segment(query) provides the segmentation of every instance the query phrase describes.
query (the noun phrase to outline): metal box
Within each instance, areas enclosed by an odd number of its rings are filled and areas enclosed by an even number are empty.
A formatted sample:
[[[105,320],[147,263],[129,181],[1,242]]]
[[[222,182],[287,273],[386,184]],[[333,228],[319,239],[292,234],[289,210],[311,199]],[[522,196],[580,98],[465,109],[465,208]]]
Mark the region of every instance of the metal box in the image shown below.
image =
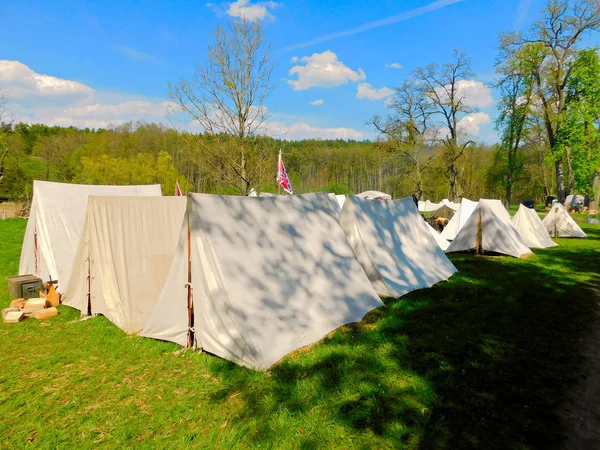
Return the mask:
[[[35,298],[39,296],[39,292],[43,287],[43,283],[41,279],[33,275],[27,274],[29,275],[21,275],[7,278],[8,282],[8,289],[9,295],[13,298],[25,298],[23,299]]]

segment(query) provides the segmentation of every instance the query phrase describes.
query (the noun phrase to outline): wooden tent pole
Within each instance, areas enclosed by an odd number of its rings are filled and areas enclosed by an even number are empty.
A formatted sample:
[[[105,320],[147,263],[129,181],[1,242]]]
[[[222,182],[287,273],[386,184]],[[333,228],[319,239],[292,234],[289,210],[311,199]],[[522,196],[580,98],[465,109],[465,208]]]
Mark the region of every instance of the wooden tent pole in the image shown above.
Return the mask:
[[[477,254],[482,254],[482,228],[481,213],[479,210],[478,222],[476,247],[475,252]]]
[[[194,341],[194,310],[193,305],[192,284],[192,272],[191,249],[191,232],[189,222],[189,215],[188,217],[187,244],[188,267],[187,288],[187,298],[188,320],[188,336],[187,347],[192,349]]]

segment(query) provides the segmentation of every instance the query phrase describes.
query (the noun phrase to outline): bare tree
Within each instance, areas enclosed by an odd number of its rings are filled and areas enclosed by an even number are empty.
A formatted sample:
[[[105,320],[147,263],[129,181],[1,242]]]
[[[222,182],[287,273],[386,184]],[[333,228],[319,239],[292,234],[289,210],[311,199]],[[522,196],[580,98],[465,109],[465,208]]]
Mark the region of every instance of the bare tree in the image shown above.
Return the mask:
[[[197,69],[191,80],[182,79],[177,85],[169,84],[170,98],[176,105],[178,109],[186,113],[194,119],[203,131],[218,139],[225,137],[220,145],[202,148],[199,155],[220,172],[224,179],[239,187],[243,195],[248,195],[251,185],[259,176],[261,163],[270,155],[262,149],[254,147],[249,139],[263,131],[268,112],[263,102],[272,91],[271,75],[273,68],[271,47],[265,43],[265,29],[259,21],[251,21],[244,19],[235,19],[226,26],[218,26],[213,33],[213,42],[208,47],[207,63]]]
[[[541,103],[546,131],[550,148],[555,160],[555,172],[557,187],[557,195],[562,202],[566,196],[563,175],[563,160],[557,137],[564,123],[564,114],[566,106],[565,89],[571,75],[571,64],[575,57],[578,43],[583,35],[587,32],[600,30],[600,0],[549,0],[542,12],[543,17],[533,25],[527,36],[520,33],[505,33],[500,36],[501,57],[509,57],[515,55],[526,45],[538,49],[537,55],[529,54],[530,58],[531,73],[535,79],[536,93]]]
[[[449,177],[449,196],[451,200],[456,200],[458,196],[457,182],[458,174],[458,162],[467,147],[473,141],[461,139],[460,120],[468,115],[477,111],[477,109],[467,104],[460,86],[460,82],[473,77],[470,58],[463,52],[456,49],[453,53],[453,61],[441,66],[437,64],[417,68],[414,73],[415,80],[420,88],[422,95],[430,102],[433,114],[440,117],[443,124],[448,130],[447,136],[442,139],[444,150],[443,154]]]
[[[430,165],[437,155],[433,148],[432,144],[435,140],[435,128],[431,122],[433,111],[432,104],[421,93],[420,89],[412,81],[405,81],[402,85],[395,89],[395,93],[388,106],[389,114],[385,119],[376,114],[369,123],[374,126],[380,135],[379,139],[383,147],[389,151],[400,155],[411,169],[414,178],[415,194],[419,200],[423,200],[424,187],[423,182],[423,173]]]

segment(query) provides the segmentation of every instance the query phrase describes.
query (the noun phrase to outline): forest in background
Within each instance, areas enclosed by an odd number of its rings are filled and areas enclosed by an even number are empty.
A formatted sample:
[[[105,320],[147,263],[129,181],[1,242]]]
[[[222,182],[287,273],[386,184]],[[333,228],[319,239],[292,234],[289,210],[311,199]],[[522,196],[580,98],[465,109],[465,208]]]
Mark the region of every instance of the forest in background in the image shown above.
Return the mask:
[[[209,147],[228,145],[227,138],[203,134],[182,133],[158,124],[128,123],[115,128],[94,130],[22,124],[6,125],[4,131],[6,144],[11,150],[5,161],[5,176],[0,188],[0,197],[17,201],[30,199],[33,179],[86,184],[161,184],[164,195],[173,195],[176,179],[184,191],[237,195],[242,192],[235,183],[228,182],[230,169],[224,156]],[[357,193],[371,189],[384,191],[396,198],[414,195],[414,171],[409,161],[382,143],[366,141],[322,140],[284,141],[266,137],[255,137],[248,142],[261,157],[261,169],[252,186],[256,191],[277,192],[276,171],[278,151],[282,149],[287,170],[296,193],[327,191],[342,194]],[[504,184],[494,168],[499,147],[477,144],[468,148],[459,165],[459,195],[470,198],[501,198]],[[554,190],[551,162],[546,161],[547,152],[534,144],[523,151],[524,171],[515,186],[515,200],[534,199],[541,201]],[[442,161],[435,161],[423,171],[424,198],[438,200],[448,196],[447,172]]]

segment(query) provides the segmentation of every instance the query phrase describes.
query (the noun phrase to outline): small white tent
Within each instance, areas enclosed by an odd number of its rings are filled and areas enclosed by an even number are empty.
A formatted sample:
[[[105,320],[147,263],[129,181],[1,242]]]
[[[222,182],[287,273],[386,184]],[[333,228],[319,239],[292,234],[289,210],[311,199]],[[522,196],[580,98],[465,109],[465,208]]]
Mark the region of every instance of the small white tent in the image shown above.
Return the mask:
[[[61,292],[68,284],[69,275],[85,220],[88,199],[89,195],[117,196],[162,196],[160,185],[134,186],[81,185],[40,181],[33,181],[33,198],[22,248],[19,269],[19,274],[33,274],[45,280],[52,278],[58,281],[57,289]]]
[[[82,315],[101,314],[127,333],[140,332],[153,311],[171,266],[183,220],[187,203],[185,197],[91,197],[88,201],[87,216],[72,268],[68,285],[63,294],[63,303],[81,311]]]
[[[372,191],[365,191],[356,195],[356,197],[360,197],[359,198],[372,200],[377,199],[381,199],[390,200],[392,199],[391,195],[378,191],[374,191],[370,190]]]
[[[378,294],[385,296],[399,297],[414,290],[429,287],[441,281],[446,280],[457,270],[439,247],[420,214],[412,198],[407,198],[395,201],[370,201],[351,196],[346,201],[340,217],[340,222],[359,260]]]
[[[341,210],[341,207],[342,209],[346,200],[346,195],[339,195],[337,194],[335,195]]]
[[[441,234],[445,239],[450,241],[455,238],[466,223],[477,206],[477,202],[463,198],[459,207],[444,229]]]
[[[479,253],[490,252],[504,254],[516,257],[520,257],[531,252],[516,229],[511,222],[510,215],[499,200],[488,200],[482,199],[478,203],[474,211],[446,251],[446,253],[474,250]]]
[[[183,345],[191,344],[238,364],[257,369],[266,369],[289,352],[317,341],[331,331],[345,324],[361,320],[367,312],[382,305],[347,241],[326,193],[308,194],[257,198],[188,194],[188,203],[174,261],[155,309],[141,334],[147,337],[170,341]]]
[[[575,221],[561,204],[557,202],[551,209],[542,222],[549,234],[553,237],[564,237],[585,238],[587,236]]]
[[[516,214],[511,218],[511,222],[519,233],[528,247],[533,248],[546,248],[558,245],[554,242],[553,242],[549,234],[535,210],[529,208],[522,204],[521,204]]]
[[[436,211],[442,206],[441,203],[434,203],[429,200],[425,200],[427,201],[419,201],[418,204],[418,208],[419,212],[434,212]]]

